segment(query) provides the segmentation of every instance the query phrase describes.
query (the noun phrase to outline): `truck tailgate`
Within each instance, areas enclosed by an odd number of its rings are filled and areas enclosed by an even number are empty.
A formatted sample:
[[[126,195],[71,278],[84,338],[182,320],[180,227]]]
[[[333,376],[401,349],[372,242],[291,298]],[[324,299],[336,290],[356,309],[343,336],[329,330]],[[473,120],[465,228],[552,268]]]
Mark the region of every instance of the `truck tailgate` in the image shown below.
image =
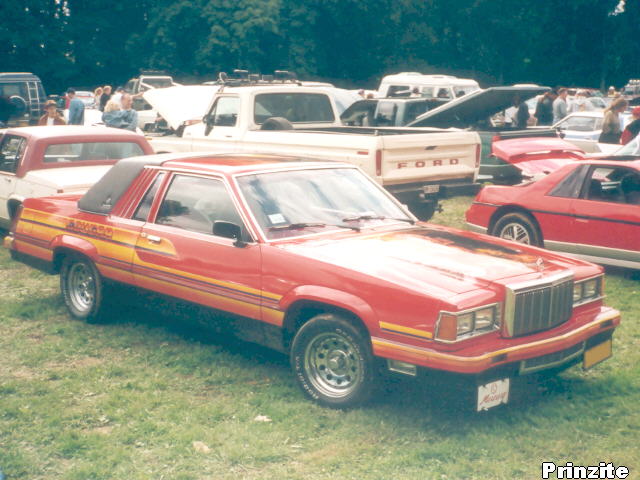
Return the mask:
[[[410,134],[382,137],[383,146],[381,164],[381,174],[384,185],[392,185],[417,182],[428,178],[429,182],[436,183],[441,180],[458,179],[467,179],[474,180],[477,174],[480,139],[477,133],[473,132],[451,131],[453,132],[433,132],[421,134]]]

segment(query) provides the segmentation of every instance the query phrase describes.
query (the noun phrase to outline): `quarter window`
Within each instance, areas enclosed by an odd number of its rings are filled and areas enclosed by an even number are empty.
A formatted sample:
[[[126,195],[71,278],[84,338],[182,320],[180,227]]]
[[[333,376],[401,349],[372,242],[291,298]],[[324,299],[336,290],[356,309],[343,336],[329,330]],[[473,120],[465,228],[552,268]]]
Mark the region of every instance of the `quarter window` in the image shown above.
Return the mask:
[[[133,219],[141,221],[146,221],[155,197],[159,187],[164,179],[165,173],[161,171],[156,177],[151,186],[148,190],[137,208],[135,213]]]
[[[576,168],[559,183],[555,187],[548,195],[555,197],[577,198],[580,194],[587,168],[584,166],[580,166]]]
[[[160,206],[156,220],[157,224],[167,225],[199,233],[212,234],[214,221],[224,221],[242,225],[240,217],[222,181],[215,179],[182,175],[175,175]]]

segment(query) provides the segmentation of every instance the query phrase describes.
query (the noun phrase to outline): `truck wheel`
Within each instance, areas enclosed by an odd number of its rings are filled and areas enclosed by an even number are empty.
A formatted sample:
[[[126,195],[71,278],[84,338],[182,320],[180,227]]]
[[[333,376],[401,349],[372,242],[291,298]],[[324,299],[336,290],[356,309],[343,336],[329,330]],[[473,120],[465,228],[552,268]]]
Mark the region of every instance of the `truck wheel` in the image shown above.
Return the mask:
[[[322,405],[334,408],[347,408],[361,404],[369,399],[373,391],[375,374],[374,359],[369,343],[358,329],[342,317],[332,314],[320,314],[310,320],[299,329],[293,340],[291,350],[291,364],[299,384],[307,395]]]
[[[104,288],[102,278],[93,263],[85,257],[78,255],[68,255],[63,261],[60,273],[60,287],[66,305],[72,316],[90,323],[98,323],[104,320],[104,313],[103,302]]]
[[[542,239],[537,227],[527,215],[520,213],[509,213],[499,218],[493,227],[490,233],[493,235],[504,239],[535,246],[542,246]]]
[[[436,202],[427,202],[423,203],[414,203],[409,205],[409,209],[418,219],[422,221],[426,221],[430,220],[433,216],[435,212],[436,206]]]

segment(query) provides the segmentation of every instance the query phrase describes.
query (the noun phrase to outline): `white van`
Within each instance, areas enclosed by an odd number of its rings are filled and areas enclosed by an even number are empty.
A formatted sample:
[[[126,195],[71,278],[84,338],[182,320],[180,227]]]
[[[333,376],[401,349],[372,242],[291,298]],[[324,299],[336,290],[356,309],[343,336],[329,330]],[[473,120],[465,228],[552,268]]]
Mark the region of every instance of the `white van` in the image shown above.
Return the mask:
[[[421,97],[428,98],[454,99],[479,89],[479,85],[474,79],[464,79],[453,76],[445,75],[425,75],[418,72],[401,72],[403,73],[385,76],[382,80],[378,90],[378,97],[401,97],[418,96],[411,93],[417,88]]]

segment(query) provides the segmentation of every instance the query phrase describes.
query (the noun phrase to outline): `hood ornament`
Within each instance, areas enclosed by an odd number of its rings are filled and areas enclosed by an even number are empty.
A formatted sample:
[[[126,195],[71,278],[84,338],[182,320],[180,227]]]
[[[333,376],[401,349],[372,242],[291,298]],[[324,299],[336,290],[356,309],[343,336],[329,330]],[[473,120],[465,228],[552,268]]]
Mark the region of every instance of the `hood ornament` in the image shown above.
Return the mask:
[[[541,272],[544,270],[544,260],[542,257],[538,257],[538,258],[535,263],[538,271]]]

